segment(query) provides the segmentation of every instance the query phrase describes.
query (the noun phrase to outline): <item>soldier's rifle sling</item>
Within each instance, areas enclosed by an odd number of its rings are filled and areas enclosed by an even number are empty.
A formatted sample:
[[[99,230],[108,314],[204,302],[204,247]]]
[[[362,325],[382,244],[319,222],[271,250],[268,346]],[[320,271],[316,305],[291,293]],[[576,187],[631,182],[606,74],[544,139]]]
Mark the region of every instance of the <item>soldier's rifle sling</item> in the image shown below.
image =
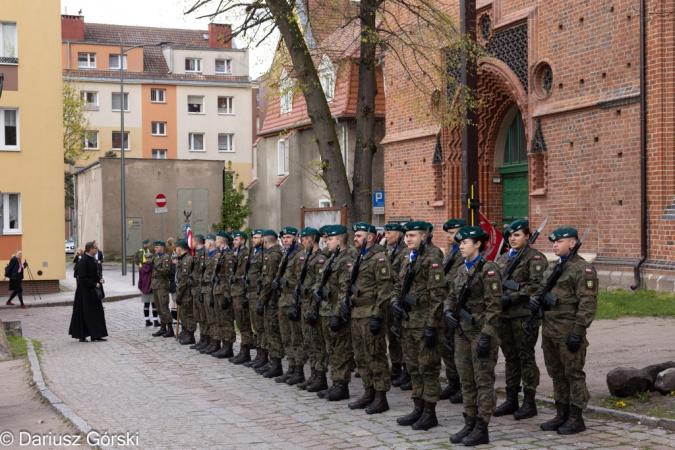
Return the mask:
[[[338,245],[336,249],[331,256],[322,274],[322,277],[320,285],[318,289],[318,298],[316,302],[315,313],[318,317],[321,302],[325,300],[324,295],[324,290],[332,271],[332,266],[335,259],[340,252],[340,245]]]
[[[406,298],[410,289],[417,270],[417,266],[427,247],[426,243],[423,243],[417,256],[413,262],[409,266],[404,277],[404,280],[402,284],[400,294],[396,302],[403,311],[403,316],[402,318],[407,320],[409,316],[406,311]],[[401,318],[394,317],[394,321],[390,330],[396,337],[401,338],[402,334],[401,322]],[[427,236],[427,242],[430,242],[430,238]]]
[[[459,295],[457,301],[453,314],[457,318],[458,322],[457,326],[450,329],[446,337],[448,348],[452,349],[454,345],[454,337],[455,333],[464,334],[460,323],[462,319],[469,324],[472,325],[475,321],[472,315],[465,307],[467,302],[468,302],[470,293],[476,278],[481,271],[486,261],[486,260],[482,258],[472,267],[473,272],[468,277],[463,285]]]

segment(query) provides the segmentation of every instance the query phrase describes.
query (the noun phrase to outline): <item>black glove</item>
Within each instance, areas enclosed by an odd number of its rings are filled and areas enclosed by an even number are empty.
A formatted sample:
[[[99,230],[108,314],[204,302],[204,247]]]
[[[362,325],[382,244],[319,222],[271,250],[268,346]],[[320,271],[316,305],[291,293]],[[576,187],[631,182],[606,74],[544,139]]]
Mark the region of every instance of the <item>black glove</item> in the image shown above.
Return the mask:
[[[447,310],[442,314],[444,314],[444,318],[448,328],[452,330],[456,328],[457,327],[459,322],[452,311],[451,310]]]
[[[179,306],[183,305],[182,304],[182,296],[177,296],[176,300],[176,304]]]
[[[221,301],[221,309],[225,310],[229,309],[230,305],[230,298],[225,296],[224,296],[222,300]]]
[[[278,284],[277,280],[273,280],[271,284],[271,289],[275,291],[279,289],[279,282]]]
[[[395,302],[393,305],[393,315],[396,320],[400,321],[404,315],[405,312],[403,308],[399,303],[400,302]]]
[[[242,299],[242,308],[248,309],[249,307],[249,300],[247,296],[244,296]]]
[[[373,335],[377,335],[380,333],[381,329],[381,318],[376,316],[371,316],[371,321],[370,319],[369,326],[370,330]]]
[[[343,300],[340,305],[339,310],[341,316],[344,317],[348,317],[350,314],[350,309],[346,302],[346,300]]]
[[[490,354],[491,342],[491,336],[484,333],[482,333],[477,346],[477,354],[478,358],[483,359],[487,358]]]
[[[578,351],[583,342],[583,337],[572,332],[568,336],[565,342],[566,347],[570,352],[575,353]]]
[[[213,293],[210,293],[210,297],[209,306],[213,308],[215,304],[214,295]]]
[[[501,302],[502,310],[506,310],[507,309],[511,306],[513,302],[509,294],[503,294],[501,297]]]
[[[322,300],[320,293],[321,292],[317,289],[316,289],[312,291],[312,296],[314,301],[318,303],[319,302]]]
[[[260,301],[258,301],[256,305],[256,313],[258,316],[263,317],[264,315],[264,306],[262,302]]]
[[[335,333],[339,332],[341,330],[342,326],[342,322],[340,317],[338,316],[332,316],[330,321],[329,324],[330,330]]]
[[[301,316],[301,313],[300,308],[298,304],[294,302],[295,303],[292,303],[287,312],[287,316],[289,320],[294,322],[299,320]]]
[[[316,313],[312,312],[312,311],[307,314],[306,319],[307,324],[311,327],[315,327],[316,326],[318,322],[318,318],[316,314]]]
[[[433,348],[437,343],[437,331],[435,327],[425,326],[424,332],[423,335],[425,342],[426,347],[429,348]]]
[[[538,297],[531,297],[528,306],[530,310],[534,313],[535,313],[540,309],[541,305],[540,301],[539,301]]]
[[[203,304],[204,302],[203,294],[200,292],[198,295],[198,301]]]

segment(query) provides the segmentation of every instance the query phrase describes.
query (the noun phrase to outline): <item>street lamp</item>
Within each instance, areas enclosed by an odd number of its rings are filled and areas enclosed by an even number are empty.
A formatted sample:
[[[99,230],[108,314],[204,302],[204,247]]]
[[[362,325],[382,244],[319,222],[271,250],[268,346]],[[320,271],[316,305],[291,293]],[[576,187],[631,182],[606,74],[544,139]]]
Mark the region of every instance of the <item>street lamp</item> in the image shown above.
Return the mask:
[[[121,149],[121,217],[122,239],[122,275],[126,276],[127,271],[126,262],[127,253],[126,242],[126,229],[125,196],[125,178],[124,135],[124,114],[125,110],[123,72],[124,74],[124,53],[135,48],[150,46],[163,46],[170,42],[161,42],[156,44],[138,44],[124,49],[124,44],[120,42],[120,58],[119,62],[120,72],[120,87],[121,103],[120,107],[121,117],[120,145]]]

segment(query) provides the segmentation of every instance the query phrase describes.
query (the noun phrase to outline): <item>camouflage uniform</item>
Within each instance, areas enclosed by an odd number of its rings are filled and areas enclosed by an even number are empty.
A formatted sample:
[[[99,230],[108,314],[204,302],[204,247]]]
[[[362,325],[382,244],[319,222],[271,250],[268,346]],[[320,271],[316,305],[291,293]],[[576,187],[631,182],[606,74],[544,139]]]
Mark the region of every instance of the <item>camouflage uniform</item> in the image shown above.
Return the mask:
[[[412,398],[423,400],[428,403],[435,404],[438,400],[440,392],[439,376],[441,365],[441,345],[440,338],[433,348],[427,348],[423,335],[425,326],[436,328],[438,334],[442,326],[442,319],[441,304],[447,293],[442,265],[442,252],[436,250],[430,245],[422,255],[417,254],[415,259],[420,258],[416,265],[415,274],[408,294],[412,297],[417,299],[417,305],[409,305],[409,320],[401,319],[402,337],[401,342],[408,371],[412,381],[413,389]],[[403,280],[411,262],[409,256],[402,265],[399,278]],[[396,302],[400,295],[402,284],[394,286],[392,302]]]
[[[153,300],[158,311],[161,324],[171,326],[173,319],[169,307],[169,292],[170,284],[169,275],[172,263],[170,254],[166,252],[155,256],[152,274],[151,287],[153,291]]]
[[[446,377],[448,381],[459,379],[459,374],[456,366],[454,352],[454,346],[448,346],[447,343],[445,328],[445,324],[443,324],[442,343],[442,357],[445,367]],[[454,261],[445,276],[445,280],[449,292],[451,284],[452,284],[459,269],[464,263],[464,259],[459,252],[459,248],[453,246],[453,250],[448,253],[443,263],[443,265],[445,271],[445,266],[453,256],[453,252],[456,251],[455,257]]]
[[[326,249],[314,251],[311,256],[305,283],[308,288],[303,300],[302,308],[303,336],[306,348],[307,348],[310,367],[320,372],[325,372],[328,368],[328,357],[323,334],[322,317],[319,316],[316,326],[312,327],[306,321],[307,313],[317,307],[313,301],[312,293],[313,287],[318,287],[320,284],[322,271],[330,256],[330,252]]]
[[[217,323],[215,315],[215,309],[211,304],[211,298],[212,288],[211,279],[215,270],[217,262],[220,256],[218,250],[212,250],[207,252],[204,259],[204,270],[202,280],[202,296],[203,300],[202,307],[203,319],[206,324],[207,333],[211,338],[213,340],[218,332],[217,327]],[[215,307],[215,298],[214,300],[214,305]]]
[[[220,269],[217,274],[219,278],[218,283],[213,287],[215,301],[214,310],[217,323],[218,334],[216,338],[231,344],[236,341],[236,332],[234,326],[234,309],[231,304],[232,303],[229,285],[229,279],[232,273],[235,257],[233,251],[228,247],[220,253]],[[229,298],[229,303],[226,309],[221,308],[222,302],[225,297]]]
[[[257,290],[258,280],[262,278],[263,256],[263,252],[266,253],[261,246],[251,252],[248,257],[251,262],[248,274],[248,289],[247,289],[249,300],[249,317],[251,320],[253,329],[255,330],[257,342],[256,343],[257,349],[268,349],[265,334],[264,317],[257,314],[256,310],[259,299],[259,295]]]
[[[205,247],[203,247],[197,251],[194,257],[194,263],[192,273],[192,302],[194,318],[198,325],[202,336],[208,335],[208,326],[206,320],[203,303],[199,301],[199,293],[202,288],[202,275],[203,267],[205,270],[206,252]]]
[[[400,340],[394,334],[391,330],[393,323],[393,312],[392,308],[387,308],[386,316],[386,324],[384,325],[387,331],[389,356],[392,364],[399,364],[403,363],[403,352],[401,348]],[[409,252],[404,241],[394,249],[388,250],[387,255],[390,265],[393,286],[399,284],[403,281],[399,276],[401,267]]]
[[[501,278],[498,266],[493,262],[487,261],[474,280],[465,307],[470,310],[475,321],[473,325],[468,324],[462,318],[458,318],[464,334],[455,333],[455,360],[461,383],[464,408],[468,416],[473,417],[480,416],[487,425],[495,408],[496,399],[494,390],[495,376],[495,366],[498,358],[499,338],[497,333],[501,312],[501,303],[500,298],[502,294]],[[463,285],[475,270],[480,261],[476,261],[469,271],[463,263],[459,268],[445,303],[445,309],[454,310]],[[478,358],[476,348],[482,334],[491,335],[489,356],[484,359]]]
[[[535,348],[539,333],[539,324],[535,324],[529,337],[522,329],[522,321],[532,313],[528,307],[529,299],[536,291],[541,283],[542,278],[547,265],[547,261],[544,255],[531,247],[527,246],[523,250],[519,263],[509,279],[519,284],[519,291],[504,290],[504,294],[508,294],[512,301],[512,305],[502,311],[502,319],[498,328],[498,333],[501,343],[501,348],[505,358],[505,375],[507,388],[520,388],[521,378],[525,390],[536,390],[540,380],[540,372],[536,363]],[[495,261],[502,272],[511,260],[508,252],[499,256]]]
[[[391,387],[389,364],[386,353],[386,320],[381,321],[380,331],[376,336],[371,333],[369,325],[372,317],[385,318],[389,307],[389,296],[393,286],[390,266],[384,248],[377,244],[367,251],[361,258],[358,275],[355,282],[355,286],[359,291],[358,297],[352,294],[351,299],[354,305],[351,311],[351,336],[355,360],[365,388],[374,387],[375,391],[385,392],[389,391]],[[348,270],[346,264],[341,267],[348,273],[340,277],[341,287],[341,298],[350,290],[351,273],[355,266]]]
[[[264,306],[264,326],[266,343],[270,358],[284,358],[284,348],[281,340],[281,336],[279,326],[279,307],[271,308],[269,304],[272,294],[271,284],[275,279],[280,264],[283,258],[284,250],[282,246],[275,245],[265,251],[262,273],[263,278],[260,299]]]
[[[248,259],[249,251],[248,247],[243,247],[237,251],[235,256],[236,260],[236,271],[233,275],[230,294],[232,298],[235,320],[241,336],[241,345],[245,345],[250,347],[254,344],[250,317],[248,308],[243,308],[243,293],[242,278],[246,269],[246,263]]]
[[[188,279],[190,279],[192,274],[193,259],[186,251],[180,258],[177,264],[176,275],[177,273],[177,297],[181,299],[180,312],[180,319],[183,329],[193,333],[196,329],[196,324],[193,313],[192,296],[189,288],[188,287]]]
[[[598,283],[596,271],[591,264],[578,255],[574,255],[566,262],[564,270],[551,292],[558,299],[555,306],[550,306],[541,299],[545,306],[542,336],[542,346],[547,372],[553,381],[554,397],[555,401],[565,405],[573,405],[582,409],[586,407],[590,397],[586,384],[584,368],[588,344],[586,333],[594,318],[597,310],[597,295]],[[568,350],[565,341],[571,332],[583,337],[583,342],[578,351],[573,353]],[[543,275],[543,281],[535,296],[539,296],[556,263],[552,263]]]
[[[281,293],[278,304],[279,323],[280,333],[284,349],[287,356],[289,366],[303,365],[308,358],[303,346],[302,326],[300,321],[290,321],[287,314],[289,308],[294,302],[292,292],[297,285],[301,273],[305,258],[305,253],[300,245],[296,245],[289,254],[287,266],[285,270],[284,277],[287,281],[286,285],[280,287]],[[277,277],[281,274],[277,273]]]

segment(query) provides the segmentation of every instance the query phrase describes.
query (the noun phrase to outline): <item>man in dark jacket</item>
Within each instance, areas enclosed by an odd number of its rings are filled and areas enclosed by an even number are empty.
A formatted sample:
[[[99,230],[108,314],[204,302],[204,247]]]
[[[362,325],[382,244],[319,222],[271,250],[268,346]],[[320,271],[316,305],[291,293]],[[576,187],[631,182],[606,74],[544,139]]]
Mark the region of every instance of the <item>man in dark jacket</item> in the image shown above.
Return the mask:
[[[85,253],[77,266],[78,282],[73,307],[73,312],[69,332],[71,336],[85,343],[87,337],[91,335],[92,341],[104,341],[107,334],[103,306],[96,289],[102,289],[102,285],[105,281],[101,278],[98,264],[94,258],[99,250],[95,242],[88,242],[85,247]]]

